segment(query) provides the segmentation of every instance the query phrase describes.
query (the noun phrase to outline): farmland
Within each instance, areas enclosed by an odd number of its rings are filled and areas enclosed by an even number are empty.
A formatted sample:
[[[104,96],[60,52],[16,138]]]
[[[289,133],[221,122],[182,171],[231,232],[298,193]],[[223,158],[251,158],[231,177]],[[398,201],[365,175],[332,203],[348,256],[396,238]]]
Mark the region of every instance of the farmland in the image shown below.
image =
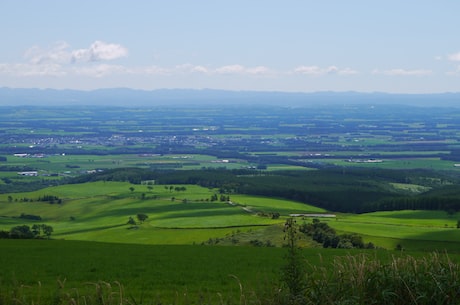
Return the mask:
[[[0,227],[6,230],[24,220],[17,217],[22,213],[39,216],[54,226],[54,238],[157,244],[187,244],[217,241],[247,244],[252,235],[263,238],[262,230],[274,244],[280,246],[280,238],[273,236],[272,226],[280,226],[289,214],[333,212],[339,216],[334,220],[324,220],[339,231],[363,234],[365,239],[390,249],[399,244],[408,244],[419,250],[426,239],[433,242],[433,250],[439,246],[455,249],[458,204],[455,186],[460,182],[456,165],[459,139],[458,112],[456,108],[402,106],[362,105],[292,107],[266,106],[241,107],[223,106],[180,106],[140,108],[96,107],[83,106],[67,107],[2,107],[0,129],[0,192],[4,194],[2,198]],[[35,204],[24,201],[48,194],[61,198],[64,203],[59,205]],[[140,212],[150,216],[146,222],[131,230],[126,229],[126,222]],[[404,218],[399,217],[404,210],[428,210],[436,217],[429,221],[415,212]],[[186,191],[163,189],[172,185],[186,187]],[[210,200],[223,194],[231,200]],[[132,167],[143,171],[129,174]],[[379,211],[389,211],[390,215],[375,214]],[[273,213],[278,213],[280,217],[272,220]]]
[[[199,244],[248,245],[255,240],[275,246],[281,246],[283,242],[283,223],[292,214],[325,214],[326,210],[303,203],[290,200],[238,194],[232,195],[224,200],[212,200],[219,190],[192,185],[185,185],[185,191],[159,185],[150,188],[146,185],[137,185],[124,182],[91,182],[82,184],[74,184],[52,187],[29,193],[20,193],[0,196],[1,229],[6,230],[16,225],[24,224],[25,219],[19,218],[20,214],[40,216],[42,222],[52,225],[55,231],[52,236],[57,239],[116,242],[121,243],[156,244]],[[400,243],[409,250],[446,250],[457,253],[460,240],[457,225],[458,214],[449,214],[444,211],[404,211],[398,211],[357,214],[336,213],[334,218],[325,218],[321,220],[337,230],[346,233],[356,233],[363,236],[366,242],[371,242],[382,248],[393,249]],[[62,204],[52,204],[45,202],[38,202],[37,199],[46,195],[55,196],[62,199]],[[130,217],[135,218],[139,214],[146,214],[148,219],[134,226],[127,223]],[[312,217],[299,217],[299,223],[311,221]],[[36,220],[28,220],[26,224],[38,223]],[[270,217],[276,213],[281,216],[275,218]],[[304,237],[306,244],[313,245]]]
[[[341,247],[353,245],[347,239],[359,240],[358,250],[323,249],[331,244],[320,242],[304,232],[299,232],[296,241],[311,264],[320,264],[320,256],[328,265],[336,255],[356,254],[382,258],[385,262],[394,254],[409,253],[421,258],[433,251],[446,251],[457,258],[460,244],[459,166],[460,112],[455,108],[430,108],[372,105],[313,106],[296,108],[274,106],[234,107],[228,105],[220,107],[179,106],[143,108],[92,107],[2,107],[0,115],[0,231],[4,237],[20,226],[48,225],[53,228],[50,241],[40,234],[40,239],[24,240],[0,239],[2,249],[9,249],[1,259],[4,266],[0,279],[14,289],[28,285],[32,298],[36,296],[39,280],[46,294],[51,295],[56,284],[85,293],[101,283],[122,283],[134,299],[147,298],[187,304],[186,294],[195,299],[225,294],[236,302],[241,293],[239,283],[244,284],[246,296],[258,294],[257,300],[273,297],[261,286],[276,287],[284,257],[286,241],[285,223],[295,215],[297,225],[309,226],[316,221],[329,228],[328,239],[343,239]],[[36,265],[25,253],[32,253],[44,264]],[[60,253],[55,259],[51,253]]]

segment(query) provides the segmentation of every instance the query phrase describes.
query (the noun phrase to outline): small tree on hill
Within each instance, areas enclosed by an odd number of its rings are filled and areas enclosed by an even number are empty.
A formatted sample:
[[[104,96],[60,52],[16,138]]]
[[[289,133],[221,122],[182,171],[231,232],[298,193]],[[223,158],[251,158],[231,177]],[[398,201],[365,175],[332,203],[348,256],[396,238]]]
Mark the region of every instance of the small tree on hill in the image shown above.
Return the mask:
[[[133,225],[136,225],[136,223],[133,217],[129,217],[129,219],[127,223],[127,224],[135,226]]]
[[[148,218],[148,215],[141,213],[139,214],[137,214],[137,218],[141,224],[142,223]]]
[[[284,258],[285,258],[286,263],[282,270],[282,279],[289,291],[289,304],[303,304],[304,293],[306,288],[306,269],[305,262],[301,254],[300,249],[297,244],[298,239],[296,222],[292,217],[286,220],[284,228],[285,236],[284,238],[287,242],[287,252]]]
[[[51,235],[54,231],[53,227],[45,224],[42,224],[41,226],[43,234],[44,234],[49,240]]]

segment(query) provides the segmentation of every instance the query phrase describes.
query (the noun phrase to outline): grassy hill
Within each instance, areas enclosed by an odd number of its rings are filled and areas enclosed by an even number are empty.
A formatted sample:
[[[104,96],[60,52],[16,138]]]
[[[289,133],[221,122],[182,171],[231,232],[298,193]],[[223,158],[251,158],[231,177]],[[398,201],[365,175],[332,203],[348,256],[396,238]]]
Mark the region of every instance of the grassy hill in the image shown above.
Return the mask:
[[[184,186],[186,190],[180,191],[168,186],[155,186],[150,190],[147,185],[133,185],[121,182],[94,182],[53,187],[33,192],[0,196],[0,228],[6,230],[15,225],[35,222],[18,218],[19,214],[36,215],[42,218],[40,222],[52,225],[54,229],[54,238],[65,239],[154,244],[184,244],[201,243],[213,238],[222,238],[236,232],[244,232],[283,223],[283,219],[272,219],[267,216],[260,216],[262,212],[276,212],[286,216],[291,212],[317,213],[325,211],[305,204],[290,201],[247,196],[236,196],[228,201],[212,200],[212,196],[218,196],[216,190],[190,185]],[[129,216],[136,219],[137,214],[145,214],[149,217],[143,224],[137,221],[137,225],[128,225]],[[36,201],[45,195],[57,197],[62,200],[61,204]]]
[[[325,210],[306,204],[288,200],[255,196],[233,194],[221,200],[217,190],[193,185],[135,185],[125,182],[97,182],[57,186],[26,193],[5,194],[0,196],[0,230],[8,230],[14,226],[23,224],[46,223],[54,228],[53,239],[100,241],[123,243],[154,244],[178,244],[269,245],[281,246],[283,242],[283,224],[291,213],[325,213]],[[459,214],[449,214],[443,211],[407,211],[378,212],[361,214],[337,214],[336,218],[331,219],[325,218],[320,220],[326,222],[339,233],[356,233],[362,235],[365,242],[371,242],[380,247],[391,249],[400,246],[409,250],[439,250],[458,251],[460,243],[460,230],[456,228]],[[47,196],[53,196],[59,199],[62,203],[37,201]],[[40,221],[20,218],[21,214],[40,216]],[[302,237],[302,244],[308,246],[318,246],[307,237]],[[141,223],[137,218],[137,214],[144,214],[149,217]],[[312,217],[298,218],[298,223],[310,222]],[[137,224],[127,224],[130,217],[134,219]]]

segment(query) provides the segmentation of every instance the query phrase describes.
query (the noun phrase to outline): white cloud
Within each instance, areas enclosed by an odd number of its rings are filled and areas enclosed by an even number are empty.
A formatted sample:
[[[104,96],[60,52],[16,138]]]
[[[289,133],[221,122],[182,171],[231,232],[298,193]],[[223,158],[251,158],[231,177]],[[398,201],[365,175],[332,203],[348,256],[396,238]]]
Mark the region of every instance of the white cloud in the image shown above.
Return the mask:
[[[96,41],[87,48],[83,49],[72,50],[68,43],[62,41],[56,43],[48,49],[44,49],[38,46],[34,46],[27,50],[24,55],[27,60],[32,64],[37,64],[37,65],[50,63],[61,64],[80,63],[88,62],[107,61],[117,59],[128,55],[128,50],[124,47],[118,44],[107,43],[100,41]]]
[[[71,59],[71,55],[68,50],[69,46],[66,42],[56,42],[51,48],[47,49],[43,49],[38,46],[34,46],[29,49],[25,52],[24,57],[32,64],[38,64],[54,63],[63,64],[68,63]]]
[[[228,66],[223,66],[216,69],[215,72],[219,74],[239,74],[244,72],[245,70],[245,68],[241,65],[226,65]]]
[[[228,65],[216,68],[216,69],[212,71],[213,73],[220,74],[234,74],[259,76],[266,75],[270,75],[274,73],[269,68],[264,66],[248,67],[243,66],[243,65],[236,64],[234,65]]]
[[[460,52],[459,52],[457,53],[456,53],[448,55],[448,60],[453,61],[460,61]]]
[[[355,75],[360,73],[358,71],[347,67],[347,68],[342,69],[337,72],[340,75]]]
[[[264,66],[257,66],[257,67],[245,69],[248,74],[257,75],[266,75],[270,73],[271,72],[270,69]]]
[[[403,69],[397,68],[399,69],[393,69],[381,71],[377,69],[372,72],[374,74],[378,74],[390,76],[424,76],[431,75],[432,71],[431,70],[421,69],[409,70]]]
[[[339,69],[339,68],[335,66],[331,66],[323,68],[322,68],[318,66],[298,66],[292,71],[297,74],[314,75],[318,76],[323,75],[331,74],[346,75],[351,75],[358,74],[358,71],[355,70],[350,68]]]
[[[205,74],[210,72],[210,70],[209,69],[205,67],[200,65],[184,64],[182,65],[177,65],[174,70],[181,73],[203,73]]]
[[[91,44],[89,48],[85,49],[80,49],[72,51],[71,54],[72,62],[90,62],[106,60],[112,60],[127,56],[129,51],[124,47],[118,44],[107,43],[100,41],[96,41]]]

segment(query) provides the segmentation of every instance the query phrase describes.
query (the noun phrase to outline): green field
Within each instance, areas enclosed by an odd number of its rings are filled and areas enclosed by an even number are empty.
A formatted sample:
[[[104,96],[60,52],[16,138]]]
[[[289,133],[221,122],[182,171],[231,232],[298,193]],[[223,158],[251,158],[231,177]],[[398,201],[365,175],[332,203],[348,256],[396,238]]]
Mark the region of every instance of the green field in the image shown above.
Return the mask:
[[[238,304],[242,295],[251,304],[272,296],[274,287],[279,286],[280,269],[284,262],[285,249],[261,247],[232,247],[135,245],[129,244],[50,240],[0,240],[2,251],[0,258],[2,269],[0,275],[1,286],[0,295],[18,295],[25,304],[47,304],[58,295],[62,298],[75,298],[95,295],[98,288],[103,290],[105,299],[111,294],[113,298],[117,298],[122,284],[124,297],[133,300],[132,304],[157,304],[164,301],[170,304],[195,304],[199,299],[210,304]],[[310,249],[304,249],[301,254],[311,267],[322,265],[328,267],[337,256],[362,253],[363,251]],[[387,260],[398,253],[384,251],[365,252],[370,258]],[[452,257],[457,260],[457,256]]]
[[[34,300],[39,298],[38,294],[42,291],[41,303],[46,304],[57,294],[81,295],[82,296],[95,294],[97,284],[103,281],[111,285],[110,293],[118,293],[118,282],[123,286],[126,298],[132,298],[139,303],[143,300],[152,305],[154,300],[171,302],[175,300],[185,305],[185,299],[197,300],[201,297],[217,302],[220,293],[224,299],[236,300],[240,297],[239,280],[244,286],[244,293],[251,294],[254,290],[263,291],[265,284],[273,285],[276,281],[282,261],[283,249],[271,248],[179,246],[155,246],[88,242],[20,240],[0,240],[2,251],[0,258],[2,269],[0,276],[2,295],[14,293],[15,288],[18,295],[25,295]],[[58,280],[63,283],[62,288],[58,288]],[[317,257],[312,251],[308,256]]]
[[[156,244],[205,244],[248,245],[255,240],[280,247],[283,243],[282,225],[291,214],[327,213],[324,209],[289,200],[234,194],[230,196],[229,201],[210,201],[211,196],[217,196],[217,190],[191,185],[185,185],[185,191],[178,191],[176,186],[152,185],[133,185],[126,182],[94,182],[90,183],[56,186],[33,192],[0,195],[0,229],[8,230],[17,225],[40,223],[45,223],[54,227],[53,238],[71,240],[101,241],[121,243]],[[358,214],[337,214],[336,219],[325,218],[320,220],[326,222],[340,233],[356,233],[362,235],[365,241],[387,249],[394,249],[398,244],[409,250],[446,250],[457,253],[460,243],[460,231],[456,227],[459,214],[447,214],[443,211],[393,211]],[[145,222],[134,225],[128,225],[129,216],[136,219],[137,214],[145,214],[149,217]],[[35,201],[46,195],[56,196],[62,200],[61,204]],[[29,215],[39,215],[43,220],[37,221],[18,218],[23,213]],[[298,218],[298,223],[311,222],[311,218]],[[280,217],[272,219],[272,213],[279,213]],[[304,244],[314,245],[305,238]]]
[[[258,216],[260,211],[277,212],[286,217],[290,212],[319,212],[323,210],[304,204],[282,200],[244,196],[237,196],[229,202],[209,201],[210,197],[216,194],[216,190],[190,185],[186,185],[186,191],[171,190],[167,187],[155,185],[150,189],[145,185],[135,185],[119,182],[97,182],[78,185],[66,185],[44,189],[39,191],[0,196],[0,228],[6,230],[15,225],[24,224],[24,219],[17,218],[21,213],[39,215],[45,223],[54,226],[54,238],[65,239],[155,244],[188,244],[205,242],[210,238],[222,238],[236,232],[243,233],[249,230],[253,231],[273,225],[280,224],[284,220]],[[22,202],[23,198],[35,199],[45,195],[52,195],[63,199],[63,204],[52,204],[40,202]],[[129,217],[135,218],[138,213],[148,214],[149,218],[145,223],[133,227],[127,224]],[[33,224],[33,220],[25,223]],[[12,201],[7,200],[10,195]]]

